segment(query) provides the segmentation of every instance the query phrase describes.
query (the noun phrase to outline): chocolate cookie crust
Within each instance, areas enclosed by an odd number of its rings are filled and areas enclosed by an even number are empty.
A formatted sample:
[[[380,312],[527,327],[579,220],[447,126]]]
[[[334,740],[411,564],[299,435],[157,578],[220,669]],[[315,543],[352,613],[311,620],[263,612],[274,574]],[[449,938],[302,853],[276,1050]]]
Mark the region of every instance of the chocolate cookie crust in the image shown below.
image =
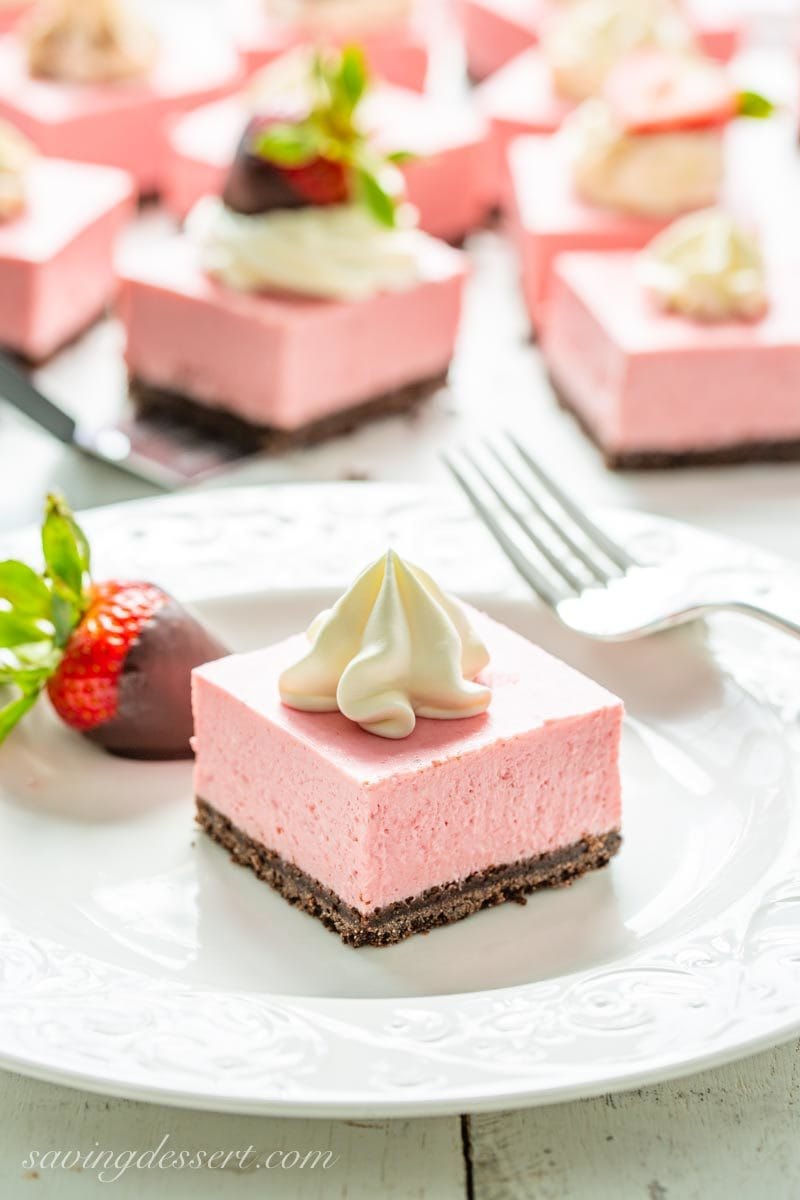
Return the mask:
[[[425,380],[406,385],[368,401],[329,415],[293,430],[283,430],[271,426],[254,424],[225,409],[207,406],[175,392],[156,388],[136,377],[129,381],[129,392],[136,414],[151,419],[161,419],[193,429],[206,436],[222,439],[244,453],[279,453],[349,433],[361,425],[374,420],[411,411],[446,383],[447,376],[445,372]]]
[[[288,902],[315,917],[352,947],[393,945],[412,935],[460,920],[482,909],[508,901],[524,904],[526,896],[539,888],[566,886],[589,871],[605,866],[621,846],[621,836],[615,829],[601,836],[588,836],[573,845],[548,854],[510,864],[490,867],[461,881],[431,888],[423,893],[365,915],[344,902],[335,893],[242,832],[204,800],[197,797],[197,820],[206,833],[228,851],[233,861],[247,867],[282,895]]]

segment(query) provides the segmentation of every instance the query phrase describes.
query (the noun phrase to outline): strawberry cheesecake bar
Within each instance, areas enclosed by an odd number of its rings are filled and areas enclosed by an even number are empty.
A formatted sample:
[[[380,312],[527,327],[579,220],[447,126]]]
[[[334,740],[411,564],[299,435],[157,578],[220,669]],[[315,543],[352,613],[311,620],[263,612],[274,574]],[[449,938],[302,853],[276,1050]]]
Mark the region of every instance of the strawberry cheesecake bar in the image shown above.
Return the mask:
[[[800,458],[800,311],[797,264],[777,259],[766,268],[755,236],[718,209],[687,215],[659,235],[643,253],[567,254],[557,262],[542,351],[558,394],[602,450],[610,467],[641,468]]]
[[[459,0],[459,11],[470,74],[474,80],[483,80],[501,69],[514,58],[538,44],[542,34],[564,6],[559,0],[498,0]],[[689,0],[682,4],[677,0],[673,0],[674,7],[681,9],[690,23],[697,45],[705,54],[726,62],[736,54],[741,43],[742,29],[725,11],[724,5],[703,0]],[[639,14],[647,8],[647,0],[636,0]]]
[[[43,0],[25,21],[0,41],[0,117],[14,123],[44,154],[123,168],[133,175],[142,194],[158,191],[167,122],[177,114],[235,91],[244,77],[233,47],[198,30],[190,39],[164,29],[158,36],[121,0]]]
[[[276,448],[345,431],[363,419],[409,409],[445,379],[454,348],[466,271],[463,253],[413,228],[413,213],[402,202],[400,172],[362,132],[356,115],[366,82],[363,57],[353,48],[320,56],[313,71],[317,95],[309,107],[248,123],[221,196],[206,196],[192,209],[183,233],[142,246],[122,267],[121,313],[127,335],[126,355],[135,400],[141,411],[164,412],[229,437],[247,448]]]
[[[13,128],[0,121],[0,345],[35,362],[47,358],[96,319],[112,297],[116,284],[113,255],[116,238],[133,214],[134,186],[128,174],[114,169],[39,157],[30,143]]]
[[[426,573],[390,552],[367,569],[336,604],[317,618],[308,632],[254,653],[232,656],[193,672],[197,817],[210,836],[289,901],[314,916],[353,946],[390,944],[544,887],[563,885],[608,862],[620,846],[621,790],[618,764],[623,704],[607,691],[502,625],[446,596]]]
[[[415,0],[244,0],[238,15],[235,41],[249,75],[299,45],[318,43],[343,46],[356,43],[364,48],[371,70],[377,77],[398,86],[418,91],[425,89],[429,69],[431,36],[426,23],[426,6],[431,0]]]
[[[385,85],[369,89],[361,108],[362,122],[375,142],[387,152],[402,148],[409,154],[401,166],[408,201],[417,210],[420,229],[449,241],[460,241],[486,216],[487,124],[471,103],[456,103],[400,88]],[[301,47],[264,68],[245,93],[199,108],[176,121],[170,132],[164,170],[163,199],[182,219],[202,196],[222,192],[231,160],[247,121],[254,113],[265,119],[298,96],[297,77],[307,80],[310,50]]]
[[[737,115],[768,115],[770,103],[755,94],[735,91],[724,68],[708,59],[658,50],[641,50],[621,61],[607,78],[602,97],[581,104],[554,138],[519,138],[509,150],[511,230],[520,256],[525,300],[534,330],[542,326],[553,264],[564,251],[640,249],[678,214],[715,204],[724,189],[725,169],[724,130]]]

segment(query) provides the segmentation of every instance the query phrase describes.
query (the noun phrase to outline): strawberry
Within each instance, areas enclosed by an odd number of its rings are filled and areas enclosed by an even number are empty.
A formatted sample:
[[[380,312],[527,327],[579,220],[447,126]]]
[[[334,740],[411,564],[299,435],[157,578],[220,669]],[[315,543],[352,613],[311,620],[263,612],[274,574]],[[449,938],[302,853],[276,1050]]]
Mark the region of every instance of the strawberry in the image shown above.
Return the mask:
[[[345,203],[349,197],[351,187],[347,171],[342,163],[321,157],[317,157],[303,166],[282,169],[284,176],[295,193],[311,205],[320,206]]]
[[[191,732],[190,674],[193,667],[227,653],[226,649],[168,594],[152,583],[119,581],[91,582],[88,541],[63,500],[49,496],[42,530],[45,570],[41,575],[19,561],[0,562],[0,684],[15,687],[20,694],[0,710],[0,743],[46,688],[54,709],[66,724],[114,753],[133,758],[188,758]]]
[[[741,99],[732,86],[724,68],[711,60],[648,47],[633,53],[616,65],[607,78],[603,94],[617,122],[627,133],[644,134],[720,127],[742,112]]]
[[[328,206],[360,201],[379,223],[392,228],[396,223],[397,198],[386,186],[387,168],[408,158],[403,152],[381,156],[358,124],[358,110],[370,84],[362,51],[351,47],[340,52],[332,51],[316,55],[311,66],[307,107],[284,108],[252,119],[243,135],[223,191],[223,200],[230,210],[248,215],[307,206]]]

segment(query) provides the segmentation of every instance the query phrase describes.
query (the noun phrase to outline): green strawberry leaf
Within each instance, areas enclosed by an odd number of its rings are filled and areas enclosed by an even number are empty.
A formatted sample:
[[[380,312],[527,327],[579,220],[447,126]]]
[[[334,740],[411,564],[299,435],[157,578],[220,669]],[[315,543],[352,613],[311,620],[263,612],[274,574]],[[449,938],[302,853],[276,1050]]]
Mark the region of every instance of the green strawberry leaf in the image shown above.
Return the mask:
[[[356,46],[349,46],[342,51],[341,62],[338,74],[338,87],[346,101],[351,113],[361,101],[368,87],[368,72],[365,58],[362,50]]]
[[[57,496],[51,495],[47,498],[45,518],[42,530],[42,542],[47,574],[53,585],[55,593],[69,601],[80,613],[84,605],[84,590],[87,583],[90,569],[90,551],[88,543],[65,501]]]
[[[296,125],[281,123],[277,123],[258,133],[254,142],[255,153],[281,167],[298,167],[310,163],[320,150],[321,140],[320,132],[312,122],[304,122]]]
[[[43,631],[34,619],[18,615],[14,612],[0,612],[0,648],[14,648],[39,641],[47,641],[52,642],[52,632]]]
[[[0,562],[0,600],[6,601],[17,614],[49,619],[51,600],[50,592],[41,576],[24,563],[12,560]]]
[[[771,116],[776,110],[776,105],[766,97],[754,91],[746,90],[739,93],[738,102],[738,110],[740,115],[755,119],[765,119]]]
[[[402,165],[415,160],[418,156],[410,151],[400,150],[386,154],[386,160],[395,165]]]
[[[22,695],[8,704],[0,710],[0,743],[2,743],[13,728],[35,704],[41,692],[41,687],[35,686],[31,690],[23,691]]]
[[[356,177],[359,191],[362,199],[368,209],[377,222],[388,228],[394,228],[396,224],[396,207],[395,200],[383,187],[375,175],[365,167],[361,166],[356,169]]]

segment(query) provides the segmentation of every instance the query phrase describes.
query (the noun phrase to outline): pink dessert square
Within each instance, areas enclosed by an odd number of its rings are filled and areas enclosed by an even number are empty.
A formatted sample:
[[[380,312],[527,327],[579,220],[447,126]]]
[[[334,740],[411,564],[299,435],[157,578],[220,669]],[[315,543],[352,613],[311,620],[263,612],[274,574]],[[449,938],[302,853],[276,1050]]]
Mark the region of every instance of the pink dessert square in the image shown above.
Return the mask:
[[[638,217],[586,204],[575,193],[564,148],[555,138],[528,137],[516,140],[509,149],[510,195],[510,226],[519,254],[524,297],[533,327],[538,330],[542,328],[553,265],[560,254],[570,251],[591,250],[641,249],[670,221]]]
[[[122,287],[120,309],[127,336],[126,360],[132,377],[146,388],[189,398],[198,406],[234,415],[252,426],[293,432],[333,415],[444,376],[452,356],[459,320],[466,269],[463,253],[420,233],[420,281],[407,291],[385,292],[359,301],[335,301],[283,294],[239,292],[214,281],[202,271],[194,245],[185,237],[166,238],[141,247],[121,267]]]
[[[417,157],[403,167],[409,200],[418,209],[420,228],[433,235],[452,242],[463,238],[485,215],[488,127],[472,105],[450,103],[403,89],[384,86],[364,102],[364,124],[375,132],[377,141],[383,148],[408,150]],[[164,173],[164,200],[182,218],[203,195],[221,192],[232,158],[249,116],[249,108],[243,98],[232,97],[179,118],[171,127]]]
[[[114,246],[119,233],[133,215],[134,189],[132,178],[118,170],[39,157],[32,163],[27,180],[27,206],[21,214],[0,224],[0,344],[33,360],[44,360],[98,317],[112,296],[116,285],[113,261]]]
[[[769,278],[770,309],[761,320],[702,323],[661,309],[645,294],[635,274],[636,255],[629,253],[564,255],[556,264],[543,345],[547,365],[558,391],[602,449],[612,467],[641,467],[799,457],[800,443],[800,277],[792,263],[775,263]]]
[[[543,886],[562,883],[608,861],[619,845],[621,790],[618,760],[623,708],[614,695],[486,615],[470,610],[470,618],[490,653],[492,662],[479,678],[492,687],[492,704],[483,716],[450,721],[419,718],[411,736],[395,742],[367,733],[338,713],[313,714],[285,708],[278,696],[279,675],[308,645],[302,634],[258,652],[229,657],[193,672],[196,765],[195,786],[201,822],[213,836],[290,899],[316,915],[352,944],[385,944]]]
[[[480,80],[499,70],[514,57],[537,44],[542,26],[547,17],[550,6],[546,0],[459,0],[459,9],[469,69],[473,78]],[[699,46],[705,54],[727,62],[740,48],[742,33],[740,24],[732,20],[723,0],[686,0],[683,6],[691,21]]]
[[[236,54],[226,43],[205,38],[187,39],[163,38],[161,56],[148,79],[104,85],[78,85],[30,77],[23,45],[13,34],[0,39],[0,117],[12,123],[46,155],[121,168],[131,173],[141,194],[159,190],[168,120],[174,115],[236,91],[244,77]]]
[[[376,77],[398,86],[417,91],[425,90],[430,62],[430,37],[422,19],[399,22],[381,30],[366,30],[354,29],[341,38],[326,38],[332,44],[338,40],[343,44],[358,43],[365,51],[371,71]],[[259,2],[249,6],[241,13],[235,35],[236,45],[249,76],[298,45],[314,39],[303,27],[269,17]]]

